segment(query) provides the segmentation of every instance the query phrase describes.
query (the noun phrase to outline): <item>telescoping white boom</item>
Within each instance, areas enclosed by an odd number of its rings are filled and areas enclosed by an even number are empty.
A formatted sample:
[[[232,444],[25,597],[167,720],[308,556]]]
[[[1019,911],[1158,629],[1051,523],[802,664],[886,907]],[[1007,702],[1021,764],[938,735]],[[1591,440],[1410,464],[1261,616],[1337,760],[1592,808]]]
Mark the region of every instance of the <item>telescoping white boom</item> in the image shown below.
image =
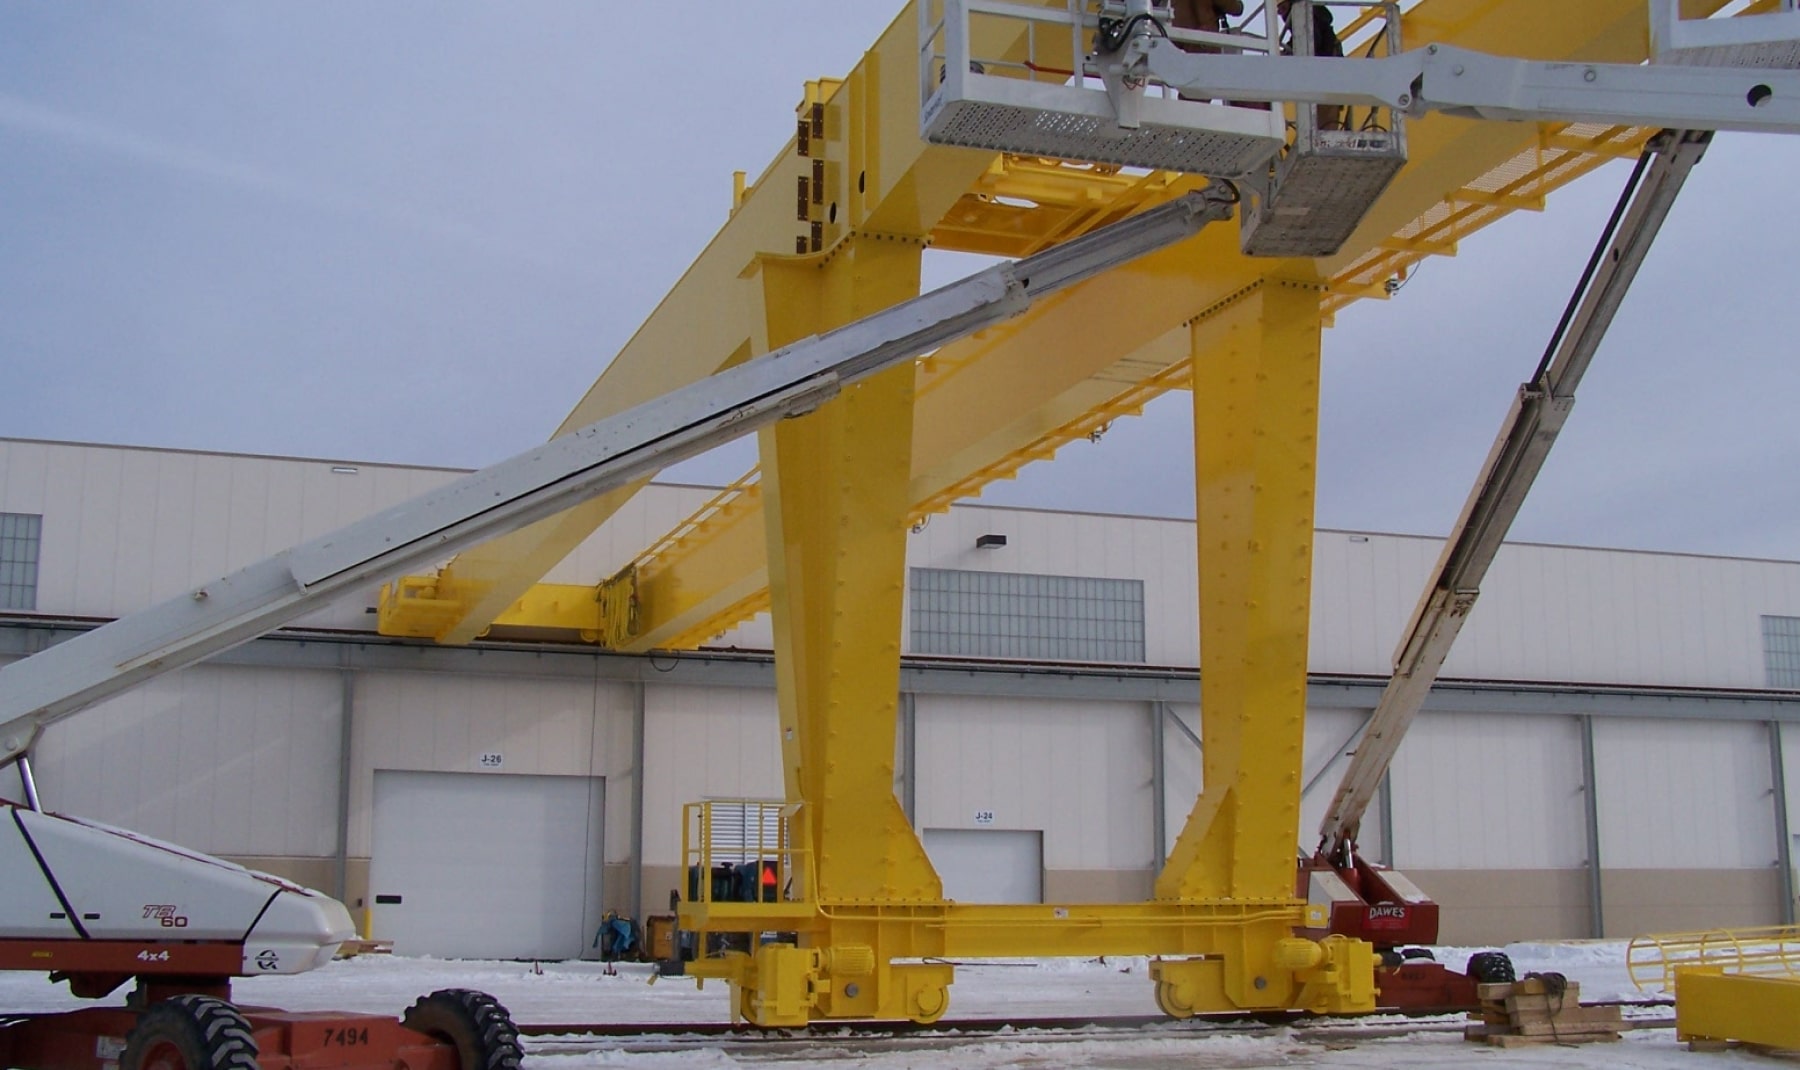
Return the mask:
[[[1192,235],[1208,223],[1231,217],[1237,194],[1220,183],[1030,257],[992,268],[836,330],[806,339],[596,423],[414,499],[0,669],[0,767],[25,755],[44,726],[148,679],[239,645],[307,612],[348,589],[423,566],[487,539],[512,531],[785,417],[812,410],[849,385],[1020,313],[1044,296]]]

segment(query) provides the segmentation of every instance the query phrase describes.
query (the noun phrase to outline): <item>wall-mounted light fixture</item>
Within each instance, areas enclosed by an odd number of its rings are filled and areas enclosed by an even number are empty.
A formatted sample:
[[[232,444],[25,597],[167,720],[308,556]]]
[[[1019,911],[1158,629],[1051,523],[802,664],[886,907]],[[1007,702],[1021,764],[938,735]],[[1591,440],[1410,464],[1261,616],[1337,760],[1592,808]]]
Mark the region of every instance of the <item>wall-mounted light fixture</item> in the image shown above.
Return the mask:
[[[984,534],[977,537],[975,544],[976,549],[993,549],[1002,548],[1007,545],[1007,536],[1000,534]]]
[[[359,468],[347,465],[332,465],[329,470],[332,474],[358,474]]]

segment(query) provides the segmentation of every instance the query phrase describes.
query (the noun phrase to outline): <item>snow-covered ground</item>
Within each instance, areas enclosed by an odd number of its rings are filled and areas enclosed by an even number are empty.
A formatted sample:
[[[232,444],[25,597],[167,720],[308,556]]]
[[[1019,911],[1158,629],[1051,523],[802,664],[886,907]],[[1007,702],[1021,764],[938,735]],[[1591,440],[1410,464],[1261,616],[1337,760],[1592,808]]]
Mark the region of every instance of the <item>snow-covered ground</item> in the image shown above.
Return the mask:
[[[867,1044],[801,1053],[791,1044],[725,1039],[657,1050],[657,1043],[634,1043],[625,1051],[616,1043],[533,1037],[527,1063],[549,1070],[590,1066],[698,1070],[744,1066],[785,1067],[827,1059],[845,1070],[896,1070],[903,1067],[1160,1070],[1177,1068],[1339,1067],[1484,1065],[1493,1067],[1582,1066],[1641,1068],[1769,1065],[1763,1058],[1735,1052],[1711,1055],[1688,1053],[1668,1028],[1633,1031],[1619,1044],[1499,1050],[1464,1042],[1456,1019],[1384,1020],[1399,1035],[1353,1036],[1354,1029],[1270,1028],[1247,1033],[1186,1024],[1121,1036],[1115,1031],[1047,1037],[1027,1029],[994,1035],[935,1037],[899,1045]],[[411,959],[377,955],[344,960],[305,976],[242,979],[234,988],[239,1003],[303,1010],[333,1009],[397,1014],[420,994],[443,987],[472,987],[493,993],[521,1024],[668,1023],[673,1037],[682,1023],[721,1022],[727,1018],[726,987],[716,984],[699,991],[692,980],[670,977],[651,984],[649,967],[628,964],[609,977],[598,963],[520,963]],[[983,1019],[1155,1015],[1144,959],[1026,961],[959,965],[949,1019]],[[1634,989],[1626,972],[1623,943],[1517,944],[1507,948],[1519,971],[1557,971],[1580,983],[1583,1001],[1654,998]],[[61,1011],[81,1004],[40,975],[0,973],[0,1014]],[[1443,948],[1439,959],[1460,968],[1468,951]],[[1645,1015],[1667,1016],[1667,1008],[1645,1009]]]

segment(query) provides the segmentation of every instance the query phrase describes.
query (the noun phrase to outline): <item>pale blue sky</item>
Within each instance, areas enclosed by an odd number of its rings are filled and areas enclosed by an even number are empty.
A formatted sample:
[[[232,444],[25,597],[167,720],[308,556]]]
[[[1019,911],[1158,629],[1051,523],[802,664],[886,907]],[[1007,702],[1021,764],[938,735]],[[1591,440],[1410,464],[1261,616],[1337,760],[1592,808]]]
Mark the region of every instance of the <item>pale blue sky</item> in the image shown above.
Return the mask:
[[[0,1],[0,435],[476,467],[528,447],[549,433],[716,230],[728,206],[732,170],[760,171],[788,137],[804,80],[848,71],[898,8],[864,0],[770,0],[647,7],[608,3],[380,3],[110,5]],[[1543,541],[1800,558],[1800,419],[1790,277],[1800,219],[1788,194],[1800,141],[1726,135],[1696,173],[1584,387],[1575,414],[1514,534]],[[1439,534],[1451,524],[1518,384],[1533,368],[1625,175],[1614,166],[1564,192],[1543,215],[1524,215],[1465,241],[1459,258],[1429,262],[1395,301],[1354,306],[1327,335],[1319,522],[1329,526]],[[1181,394],[989,492],[986,500],[1061,508],[1192,516],[1188,399]],[[745,466],[744,450],[682,469],[694,478],[727,479]],[[940,282],[960,269],[945,256],[930,267]]]

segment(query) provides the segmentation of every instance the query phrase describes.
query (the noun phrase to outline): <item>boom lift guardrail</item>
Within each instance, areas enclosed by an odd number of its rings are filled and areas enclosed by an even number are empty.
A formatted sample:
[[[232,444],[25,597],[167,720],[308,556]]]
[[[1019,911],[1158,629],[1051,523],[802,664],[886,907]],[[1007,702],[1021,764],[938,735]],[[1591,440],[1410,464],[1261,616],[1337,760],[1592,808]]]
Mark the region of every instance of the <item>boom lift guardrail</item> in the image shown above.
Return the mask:
[[[1436,112],[1477,120],[1581,122],[1675,129],[1800,133],[1800,71],[1776,68],[1800,57],[1800,14],[1788,1],[1783,12],[1723,20],[1680,20],[1676,0],[1649,0],[1663,55],[1651,65],[1538,62],[1436,44],[1383,56],[1340,58],[1278,54],[1267,37],[1203,34],[1171,29],[1173,11],[1167,0],[1105,0],[1095,12],[1076,0],[1060,11],[995,0],[931,0],[941,5],[942,19],[923,21],[921,130],[928,141],[1103,163],[1188,170],[1245,181],[1257,207],[1241,219],[1247,255],[1319,257],[1336,254],[1406,157],[1400,122]],[[1064,83],[1032,81],[971,51],[971,18],[1010,18],[1092,31],[1094,47]],[[1321,138],[1302,107],[1297,142],[1287,145],[1280,108],[1283,104],[1356,106],[1379,109],[1391,117],[1388,127]],[[1396,3],[1367,3],[1385,12],[1387,47],[1398,43]],[[1295,0],[1293,14],[1299,37],[1310,26],[1315,0]],[[1150,95],[1151,88],[1178,94],[1181,100]]]
[[[97,999],[135,977],[140,984],[128,1010],[87,1010],[0,1023],[0,1065],[35,1070],[191,1064],[334,1067],[406,1065],[459,1070],[501,1070],[518,1065],[516,1032],[490,997],[458,991],[426,996],[401,1023],[367,1016],[306,1017],[340,1039],[322,1044],[279,1011],[240,1015],[227,1001],[231,976],[302,972],[322,965],[353,932],[346,909],[324,895],[129,833],[41,811],[29,769],[28,751],[46,726],[133,686],[254,638],[350,590],[522,526],[785,417],[807,413],[849,386],[1014,315],[1051,293],[1181,240],[1235,211],[1236,191],[1220,183],[1018,262],[1003,264],[820,336],[808,338],[455,481],[449,485],[0,668],[0,767],[18,762],[28,805],[0,804],[0,965],[0,969],[50,970],[79,996]],[[107,1038],[126,1036],[122,1054]]]

